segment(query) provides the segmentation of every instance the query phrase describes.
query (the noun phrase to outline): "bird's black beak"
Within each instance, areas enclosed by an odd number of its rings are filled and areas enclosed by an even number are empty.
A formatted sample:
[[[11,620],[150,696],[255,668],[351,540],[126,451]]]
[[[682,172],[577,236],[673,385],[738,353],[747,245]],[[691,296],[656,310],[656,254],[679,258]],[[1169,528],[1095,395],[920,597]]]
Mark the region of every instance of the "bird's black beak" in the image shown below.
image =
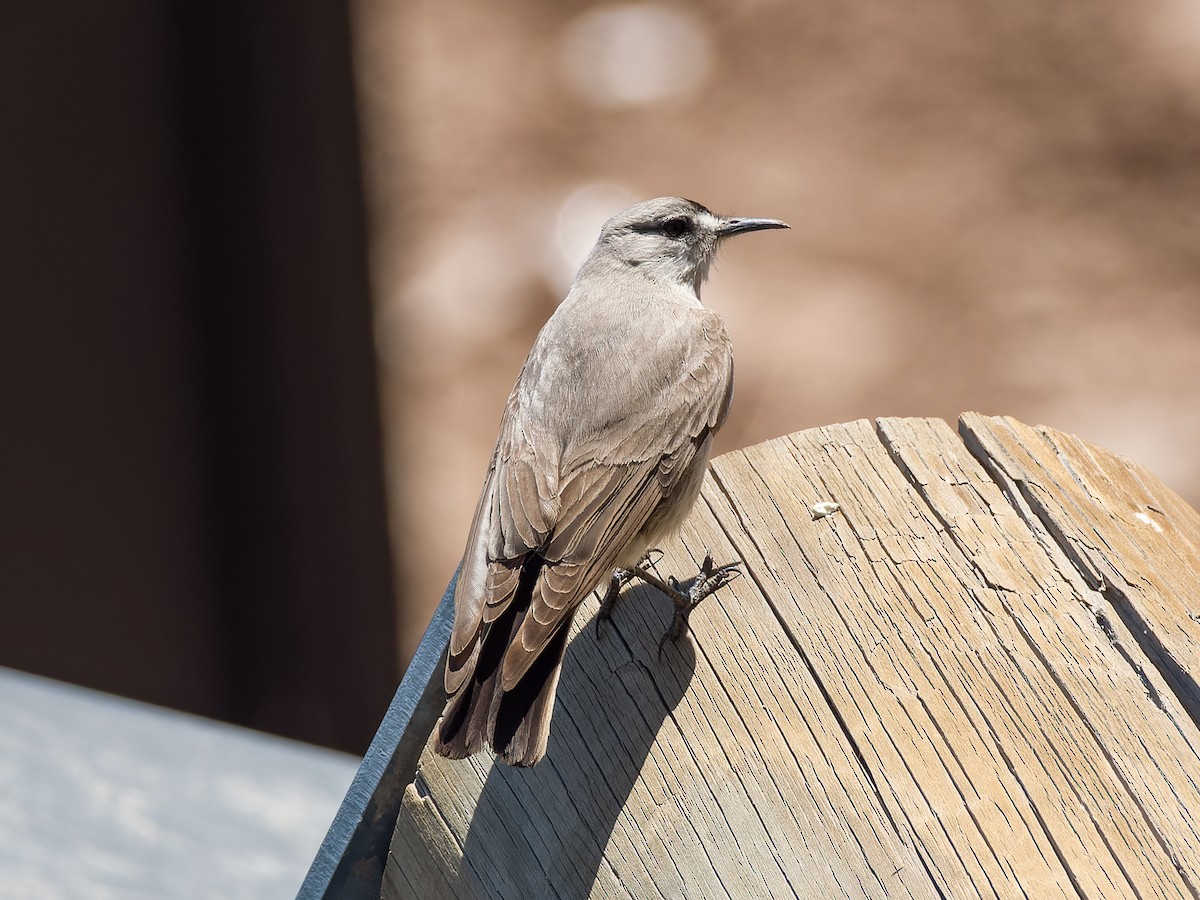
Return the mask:
[[[747,232],[771,229],[789,229],[789,225],[779,220],[762,218],[723,217],[716,231],[717,236],[722,238]]]

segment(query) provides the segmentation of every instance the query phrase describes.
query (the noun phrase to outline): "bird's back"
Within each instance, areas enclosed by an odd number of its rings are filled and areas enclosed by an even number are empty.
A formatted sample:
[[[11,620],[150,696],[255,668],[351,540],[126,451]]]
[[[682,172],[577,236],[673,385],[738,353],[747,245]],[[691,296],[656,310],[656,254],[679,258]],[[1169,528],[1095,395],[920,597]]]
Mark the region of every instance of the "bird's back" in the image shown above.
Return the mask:
[[[681,286],[665,289],[631,273],[622,278],[597,279],[576,285],[539,334],[518,382],[515,411],[524,426],[553,435],[561,444],[564,466],[594,460],[606,462],[642,461],[671,451],[698,432],[695,413],[708,420],[712,405],[726,406],[732,380],[732,346],[721,318]]]
[[[652,537],[678,524],[698,489],[712,436],[726,416],[732,388],[732,355],[728,336],[717,314],[694,303],[649,298],[634,289],[610,289],[602,298],[573,290],[540,333],[510,399],[460,575],[453,646],[461,649],[459,681],[447,669],[447,687],[452,695],[469,679],[492,698],[486,705],[460,693],[463,721],[455,721],[452,699],[442,733],[458,735],[443,742],[442,751],[459,757],[478,751],[486,738],[509,764],[531,764],[544,753],[550,711],[569,624],[579,603],[620,565],[630,565]]]

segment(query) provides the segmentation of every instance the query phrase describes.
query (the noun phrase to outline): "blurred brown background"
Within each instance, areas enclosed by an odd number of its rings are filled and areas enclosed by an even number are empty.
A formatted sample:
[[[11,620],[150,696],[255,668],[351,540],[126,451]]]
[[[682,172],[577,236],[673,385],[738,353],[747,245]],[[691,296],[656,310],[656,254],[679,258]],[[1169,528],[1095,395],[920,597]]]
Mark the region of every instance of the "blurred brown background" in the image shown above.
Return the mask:
[[[1195,504],[1199,502],[1200,226],[1200,12],[1183,0],[1076,4],[952,2],[850,5],[824,2],[456,3],[418,1],[51,2],[0,11],[0,295],[4,300],[0,532],[0,663],[361,752],[458,558],[504,400],[530,344],[607,215],[639,198],[681,193],[722,212],[785,218],[794,228],[728,246],[704,296],[731,328],[737,354],[738,394],[720,451],[810,426],[878,415],[955,415],[970,408],[1070,431],[1142,461]]]
[[[794,229],[727,246],[704,297],[729,322],[737,357],[737,395],[718,450],[740,447],[804,427],[881,415],[944,416],[975,409],[1070,431],[1142,461],[1194,503],[1199,500],[1200,370],[1200,10],[1181,0],[1069,4],[928,1],[906,4],[803,2],[516,3],[359,0],[354,8],[358,81],[365,127],[377,327],[388,430],[392,517],[400,571],[401,645],[409,652],[460,553],[503,402],[532,340],[606,216],[636,199],[669,194],[689,196],[721,212],[784,218]]]

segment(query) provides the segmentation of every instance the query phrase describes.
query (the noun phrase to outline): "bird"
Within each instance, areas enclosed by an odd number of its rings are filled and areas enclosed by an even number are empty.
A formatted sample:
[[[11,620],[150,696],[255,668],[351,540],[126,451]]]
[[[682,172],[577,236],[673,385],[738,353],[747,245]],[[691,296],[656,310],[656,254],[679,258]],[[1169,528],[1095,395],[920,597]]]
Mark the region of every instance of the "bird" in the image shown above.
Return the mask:
[[[689,587],[657,577],[648,564],[650,550],[679,528],[699,494],[715,433],[726,422],[733,394],[733,354],[729,335],[719,314],[701,305],[700,292],[721,242],[741,233],[790,227],[777,219],[718,216],[693,200],[668,196],[638,203],[607,220],[565,297],[539,332],[507,401],[454,589],[455,614],[444,673],[446,707],[436,729],[435,751],[458,760],[490,748],[504,764],[531,767],[546,754],[554,701],[572,619],[586,596],[609,581],[596,624],[609,615],[623,585],[638,577],[671,596],[676,612],[663,641],[687,634],[689,612],[704,598],[739,574],[736,563],[715,568],[709,554]]]

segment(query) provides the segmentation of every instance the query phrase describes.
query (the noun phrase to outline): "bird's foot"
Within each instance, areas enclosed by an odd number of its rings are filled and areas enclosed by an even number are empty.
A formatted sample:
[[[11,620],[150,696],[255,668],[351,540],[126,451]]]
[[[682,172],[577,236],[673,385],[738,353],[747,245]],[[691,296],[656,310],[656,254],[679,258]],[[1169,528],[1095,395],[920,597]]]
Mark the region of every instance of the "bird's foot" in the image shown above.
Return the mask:
[[[604,597],[602,599],[595,620],[595,627],[597,638],[600,634],[601,623],[611,619],[613,609],[623,588],[631,581],[640,574],[640,570],[646,567],[653,567],[662,556],[662,550],[655,548],[650,548],[641,558],[633,568],[615,568]]]
[[[668,640],[678,640],[687,634],[690,614],[701,601],[727,583],[742,574],[737,562],[718,567],[714,566],[711,554],[706,554],[698,574],[685,586],[670,576],[665,582],[641,563],[636,567],[623,571],[648,583],[668,596],[673,601],[674,611],[672,623],[659,643],[659,657]]]
[[[706,554],[699,571],[686,588],[673,578],[668,579],[671,590],[666,592],[674,604],[674,609],[672,622],[659,641],[658,654],[660,658],[668,641],[678,641],[688,633],[690,614],[704,599],[734,579],[742,575],[738,561],[715,568],[711,554]]]

